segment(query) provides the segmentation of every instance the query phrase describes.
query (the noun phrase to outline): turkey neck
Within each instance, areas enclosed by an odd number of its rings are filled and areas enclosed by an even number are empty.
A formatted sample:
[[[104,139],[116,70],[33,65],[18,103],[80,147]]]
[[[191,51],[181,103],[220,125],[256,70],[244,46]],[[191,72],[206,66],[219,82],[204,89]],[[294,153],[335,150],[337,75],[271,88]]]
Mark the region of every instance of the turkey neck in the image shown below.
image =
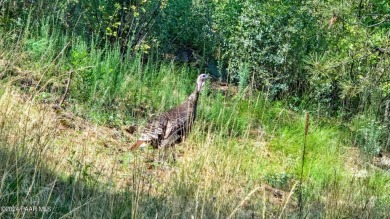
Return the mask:
[[[196,116],[197,104],[199,95],[199,91],[195,88],[195,89],[191,95],[189,96],[187,101],[188,105],[187,106],[189,110],[193,112],[189,113],[193,115],[190,116],[192,117],[191,120],[194,121]]]
[[[189,107],[193,107],[195,110],[196,112],[197,101],[198,103],[199,90],[198,92],[196,88],[195,91],[189,96],[188,101],[191,106]]]

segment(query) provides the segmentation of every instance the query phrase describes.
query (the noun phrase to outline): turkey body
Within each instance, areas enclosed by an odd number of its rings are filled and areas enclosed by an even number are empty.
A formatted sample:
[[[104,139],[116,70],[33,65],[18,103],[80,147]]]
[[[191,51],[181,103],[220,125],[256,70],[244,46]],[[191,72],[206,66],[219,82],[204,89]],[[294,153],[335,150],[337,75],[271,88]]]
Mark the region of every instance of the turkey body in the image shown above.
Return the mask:
[[[208,76],[204,74],[198,75],[197,84],[195,90],[187,99],[184,103],[174,108],[169,110],[162,114],[149,120],[149,121],[137,142],[131,147],[131,150],[134,150],[141,146],[145,143],[150,143],[153,147],[158,148],[163,148],[182,141],[184,137],[188,135],[195,120],[199,93],[204,84],[204,83]]]

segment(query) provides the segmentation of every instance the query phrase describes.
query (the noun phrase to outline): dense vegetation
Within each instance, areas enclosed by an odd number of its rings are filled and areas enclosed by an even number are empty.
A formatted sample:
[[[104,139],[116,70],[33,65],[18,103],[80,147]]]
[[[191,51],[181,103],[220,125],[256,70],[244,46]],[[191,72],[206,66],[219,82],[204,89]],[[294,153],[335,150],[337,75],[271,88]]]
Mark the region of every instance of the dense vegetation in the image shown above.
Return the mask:
[[[50,211],[1,211],[0,216],[19,217],[104,217],[162,218],[171,217],[238,217],[242,218],[263,217],[389,217],[390,189],[389,161],[390,136],[390,2],[383,0],[308,1],[168,0],[115,0],[111,1],[61,0],[0,0],[0,159],[4,161],[0,165],[0,206],[32,206],[49,207]],[[136,139],[136,134],[126,135],[124,129],[135,124],[141,127],[150,116],[170,108],[183,101],[193,89],[195,77],[201,72],[209,72],[214,78],[201,95],[198,122],[186,141],[168,153],[180,153],[178,162],[174,162],[157,151],[146,150],[130,153],[125,150]],[[150,164],[148,156],[154,157]]]

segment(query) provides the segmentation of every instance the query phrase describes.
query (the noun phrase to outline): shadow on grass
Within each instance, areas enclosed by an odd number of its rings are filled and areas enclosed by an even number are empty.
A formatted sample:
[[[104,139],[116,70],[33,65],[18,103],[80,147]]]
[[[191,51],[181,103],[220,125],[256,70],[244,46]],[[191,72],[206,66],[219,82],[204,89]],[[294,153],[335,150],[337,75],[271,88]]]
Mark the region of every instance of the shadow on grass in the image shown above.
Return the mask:
[[[21,153],[14,149],[8,151],[3,145],[0,151],[0,157],[2,161],[0,164],[0,177],[1,181],[0,188],[0,217],[5,218],[103,218],[114,218],[165,217],[169,214],[170,210],[162,199],[148,194],[143,191],[141,187],[126,188],[124,192],[110,192],[110,185],[103,185],[97,182],[89,181],[83,176],[63,177],[59,176],[45,166],[44,161],[38,154],[30,151],[26,151]]]

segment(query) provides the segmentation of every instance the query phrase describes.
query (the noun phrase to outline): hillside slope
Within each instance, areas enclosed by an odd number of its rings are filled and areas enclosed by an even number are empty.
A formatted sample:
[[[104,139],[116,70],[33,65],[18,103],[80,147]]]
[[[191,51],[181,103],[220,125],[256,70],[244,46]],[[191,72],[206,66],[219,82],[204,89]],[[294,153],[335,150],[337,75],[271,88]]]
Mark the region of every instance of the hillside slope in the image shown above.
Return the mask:
[[[310,217],[389,217],[390,190],[389,185],[390,175],[388,170],[377,168],[355,148],[350,145],[347,132],[337,128],[338,123],[324,122],[319,118],[310,119],[301,188],[300,186],[305,119],[303,115],[289,110],[279,102],[269,102],[260,95],[255,96],[248,91],[229,94],[224,93],[211,85],[201,98],[200,115],[195,127],[188,139],[176,147],[168,150],[145,149],[129,153],[128,148],[136,138],[137,132],[131,134],[126,131],[127,125],[102,125],[86,119],[88,115],[74,109],[80,108],[77,104],[61,109],[54,103],[62,97],[57,92],[49,93],[45,90],[32,91],[22,87],[27,83],[30,87],[37,82],[33,75],[40,75],[33,70],[22,69],[3,60],[0,68],[4,74],[0,91],[0,143],[1,169],[0,206],[38,206],[50,209],[45,211],[19,211],[3,210],[0,215],[23,218],[38,217],[131,217],[142,218],[191,217],[224,218],[229,216],[243,218],[299,216],[299,193],[303,194],[303,212]],[[170,153],[177,153],[178,160],[174,163]],[[141,128],[148,116],[137,121]],[[167,76],[167,80],[175,80],[173,73]]]

